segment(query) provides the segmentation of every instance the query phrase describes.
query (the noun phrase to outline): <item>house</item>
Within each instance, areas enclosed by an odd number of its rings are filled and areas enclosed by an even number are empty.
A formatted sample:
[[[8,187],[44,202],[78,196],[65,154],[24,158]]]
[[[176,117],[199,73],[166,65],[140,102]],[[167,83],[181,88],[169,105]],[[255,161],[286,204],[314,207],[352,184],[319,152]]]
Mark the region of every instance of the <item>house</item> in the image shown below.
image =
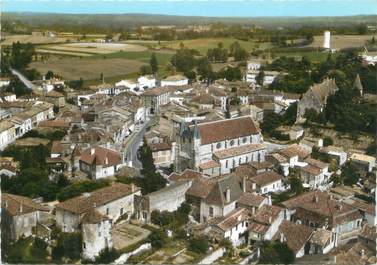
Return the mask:
[[[294,125],[292,126],[280,126],[275,130],[278,132],[283,136],[284,136],[288,139],[285,140],[296,140],[300,138],[304,135],[304,130],[302,126]]]
[[[116,151],[98,146],[99,147],[92,147],[88,149],[83,151],[80,157],[79,162],[79,166],[81,171],[85,173],[91,178],[95,180],[98,179],[105,178],[110,176],[114,176],[115,172],[119,169],[122,164],[122,158],[120,153]]]
[[[331,146],[327,146],[319,149],[319,152],[322,153],[327,154],[329,157],[337,159],[336,160],[338,165],[340,166],[344,165],[347,160],[347,154],[343,149],[342,147]]]
[[[221,217],[226,215],[236,208],[236,203],[243,192],[243,181],[236,177],[231,175],[222,176],[213,178],[198,178],[194,180],[191,187],[186,191],[186,198],[187,202],[194,206],[194,217],[200,222],[205,222],[215,217]]]
[[[258,107],[254,105],[249,105],[250,110],[250,114],[254,121],[261,122],[262,122],[264,117],[264,113],[263,109]]]
[[[162,80],[161,81],[161,87],[170,86],[181,86],[188,85],[188,78],[184,77],[186,76],[178,75],[172,75],[174,76],[170,76]]]
[[[362,217],[357,208],[351,206],[341,201],[336,200],[328,193],[316,190],[317,191],[308,192],[283,202],[283,205],[289,209],[291,217],[291,221],[298,222],[313,228],[323,228],[336,233],[339,238],[345,240],[350,237],[354,236],[355,232],[359,231],[361,227]]]
[[[65,106],[65,96],[61,93],[55,90],[53,90],[49,92],[45,95],[46,102],[47,101],[51,103],[55,106],[60,108]]]
[[[95,209],[92,209],[83,215],[81,222],[82,238],[82,255],[84,259],[94,260],[104,249],[108,248],[112,248],[113,243],[112,242],[111,228],[112,226],[110,218],[102,214]]]
[[[264,156],[266,151],[265,147],[261,144],[262,138],[260,130],[250,116],[245,116],[237,118],[224,120],[196,123],[189,125],[184,121],[175,124],[175,136],[177,145],[176,158],[176,166],[177,170],[182,170],[186,168],[198,169],[201,164],[214,160],[220,164],[220,174],[224,174],[242,163],[253,161],[264,161]]]
[[[17,173],[17,168],[10,165],[0,165],[0,176],[5,175],[3,176],[11,177],[15,176]]]
[[[337,246],[338,242],[337,241],[337,236],[335,232],[330,231],[323,228],[319,228],[314,231],[311,238],[309,242],[310,244],[309,254],[326,254],[328,253]]]
[[[169,175],[168,180],[171,184],[179,182],[183,182],[200,178],[204,178],[203,174],[200,172],[189,169],[187,169],[180,173],[174,172]]]
[[[297,144],[293,144],[289,146],[278,151],[279,154],[286,158],[290,168],[294,167],[297,165],[303,165],[299,163],[301,162],[310,155],[311,152],[309,151],[305,148]]]
[[[3,120],[1,121],[0,122],[0,150],[2,150],[16,139],[16,131],[14,127],[14,124],[8,120]]]
[[[305,254],[309,254],[309,249],[310,245],[309,241],[313,233],[312,229],[306,226],[299,224],[295,223],[285,220],[280,224],[278,231],[272,239],[277,240],[282,243],[286,243],[293,252],[296,258],[302,258]]]
[[[322,112],[326,104],[328,97],[334,94],[338,89],[336,84],[335,79],[325,79],[322,83],[311,86],[303,96],[299,102],[297,108],[297,119],[301,121],[304,117],[306,110],[310,109],[314,109],[318,113]]]
[[[283,178],[283,176],[282,176],[277,173],[273,171],[268,171],[256,175],[254,176],[247,176],[246,183],[246,191],[249,192],[255,192],[262,195],[264,194],[277,192],[284,191],[285,189],[282,182]]]
[[[279,227],[285,218],[285,211],[283,208],[273,205],[264,205],[258,210],[257,214],[252,217],[250,222],[249,229],[249,239],[252,241],[259,241],[272,240],[272,239],[278,231]]]
[[[9,240],[16,241],[22,237],[28,237],[36,234],[36,228],[38,224],[42,224],[50,219],[49,210],[40,204],[27,197],[6,193],[2,193],[1,200],[2,207],[1,213],[2,223],[1,221],[2,231],[3,236]]]
[[[80,231],[80,225],[82,222],[82,218],[90,211],[95,210],[110,219],[111,224],[113,224],[122,216],[126,214],[129,218],[134,212],[134,199],[136,195],[140,196],[141,192],[139,188],[132,184],[128,185],[120,183],[115,183],[113,185],[96,190],[90,193],[85,193],[80,196],[69,199],[56,205],[56,225],[64,232],[75,232]]]
[[[302,167],[299,167],[301,179],[304,185],[304,186],[312,188],[313,189],[320,188],[324,189],[329,187],[326,185],[330,182],[330,178],[331,174],[328,171],[329,164],[327,163],[322,162],[322,161],[310,158],[306,158],[304,161],[308,164]]]
[[[168,104],[170,101],[170,95],[172,91],[172,88],[168,87],[157,87],[149,89],[142,94],[143,99],[144,97],[145,110],[147,115],[153,115],[154,113],[159,111],[161,106]]]
[[[376,226],[377,224],[376,210],[376,206],[375,203],[367,203],[357,198],[353,198],[351,199],[347,199],[343,201],[348,204],[349,204],[353,207],[357,208],[360,212],[363,217],[363,219],[368,225],[372,226]]]
[[[167,167],[171,165],[173,162],[172,154],[171,149],[172,149],[171,144],[166,142],[161,142],[163,143],[150,143],[149,146],[152,152],[154,163],[157,167],[163,166]]]
[[[209,233],[210,237],[215,238],[219,242],[224,239],[228,239],[234,247],[238,246],[246,242],[247,238],[245,234],[248,230],[249,220],[251,217],[251,213],[247,209],[243,208],[236,208],[225,216],[211,219],[209,222],[210,226],[210,230]]]
[[[372,156],[362,154],[354,153],[350,156],[350,159],[351,163],[355,166],[362,172],[372,172],[373,168],[377,167],[376,166],[376,158]]]
[[[172,212],[177,210],[186,200],[186,191],[190,188],[192,184],[192,180],[186,180],[188,181],[183,181],[172,184],[166,187],[151,193],[147,194],[143,196],[135,196],[135,207],[136,215],[137,219],[147,223],[151,222],[151,214],[153,211],[157,211],[161,212],[165,211]]]
[[[246,192],[241,195],[236,204],[237,209],[238,208],[244,208],[249,210],[253,215],[257,213],[260,208],[264,205],[271,205],[271,198],[254,193],[253,193]]]

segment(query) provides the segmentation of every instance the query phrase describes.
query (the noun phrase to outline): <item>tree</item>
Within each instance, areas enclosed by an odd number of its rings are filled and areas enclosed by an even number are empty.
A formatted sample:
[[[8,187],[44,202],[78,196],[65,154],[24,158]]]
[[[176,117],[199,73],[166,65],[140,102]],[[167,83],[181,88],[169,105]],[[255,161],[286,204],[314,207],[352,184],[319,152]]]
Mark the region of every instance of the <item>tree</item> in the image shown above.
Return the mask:
[[[152,70],[151,66],[149,65],[142,65],[139,70],[139,74],[142,75],[148,75],[153,73]]]
[[[295,256],[294,252],[290,249],[286,243],[282,243],[278,241],[265,241],[267,242],[263,242],[261,249],[260,255],[259,264],[291,264],[295,261]]]
[[[342,169],[341,177],[343,180],[343,184],[347,186],[351,186],[357,183],[360,178],[360,175],[356,168],[349,162],[347,162]]]
[[[157,58],[155,54],[156,53],[152,53],[150,60],[150,66],[153,74],[156,74],[158,71],[158,63]]]
[[[297,175],[293,175],[289,177],[289,182],[292,192],[293,192],[297,195],[301,194],[303,191],[303,185],[301,180]]]
[[[53,259],[58,261],[62,259],[64,257],[68,258],[71,260],[76,260],[80,259],[82,248],[82,238],[81,233],[63,233],[63,232],[59,234],[56,247],[53,247],[52,251],[52,255]]]
[[[144,177],[140,179],[140,183],[143,194],[146,194],[160,189],[166,186],[167,181],[166,180],[160,173],[156,172],[156,168],[155,167],[151,149],[150,148],[146,141],[146,139],[144,139],[144,143],[139,150],[141,159],[142,167],[141,173]]]
[[[263,86],[265,74],[263,70],[261,71],[260,71],[256,77],[256,81],[258,85]]]
[[[119,259],[120,254],[115,248],[111,248],[105,247],[107,248],[103,249],[95,259],[94,263],[97,264],[108,264],[113,263],[118,257]]]
[[[295,123],[297,114],[297,102],[290,104],[289,106],[283,115],[282,119],[284,124],[292,126],[290,125],[293,125]]]
[[[47,80],[52,79],[54,77],[54,73],[50,70],[46,73],[45,77]]]
[[[152,232],[148,237],[148,239],[151,244],[153,248],[157,249],[161,248],[166,244],[167,240],[167,236],[165,232],[165,231],[161,230],[157,230],[153,231]]]
[[[282,124],[281,117],[277,114],[273,112],[268,112],[270,113],[266,113],[262,125],[261,124],[262,131],[269,135],[272,135],[277,127],[278,127]]]
[[[198,62],[197,71],[200,76],[202,80],[206,80],[208,84],[212,81],[211,79],[213,71],[212,69],[212,65],[210,63],[207,58],[201,58]]]
[[[208,241],[209,240],[203,237],[197,238],[193,238],[189,240],[188,248],[189,250],[197,253],[204,254],[208,251],[209,246]]]
[[[323,145],[325,146],[329,146],[333,144],[333,139],[330,137],[325,137],[323,140]]]

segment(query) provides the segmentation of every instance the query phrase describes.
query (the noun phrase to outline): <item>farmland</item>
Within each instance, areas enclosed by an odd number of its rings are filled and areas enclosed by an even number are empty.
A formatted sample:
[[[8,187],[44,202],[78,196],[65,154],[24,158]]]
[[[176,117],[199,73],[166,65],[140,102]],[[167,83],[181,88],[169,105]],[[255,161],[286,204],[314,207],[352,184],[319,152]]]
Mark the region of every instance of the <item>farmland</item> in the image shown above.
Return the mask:
[[[134,44],[116,43],[104,43],[80,42],[78,43],[70,43],[62,44],[44,45],[38,47],[37,52],[46,53],[59,54],[77,56],[87,56],[99,54],[106,54],[125,51],[132,52],[138,52],[146,50],[147,48],[143,46]]]
[[[29,42],[35,44],[57,43],[66,41],[66,38],[62,37],[54,37],[44,36],[24,35],[3,35],[2,38],[3,41],[0,43],[3,45],[10,45],[14,42],[28,43]]]
[[[82,78],[85,80],[96,79],[103,73],[105,77],[126,75],[137,71],[143,63],[136,60],[131,60],[124,58],[116,58],[106,59],[85,57],[85,58],[61,56],[51,56],[46,63],[39,61],[31,63],[30,67],[35,68],[40,72],[44,74],[50,70],[68,80],[76,80]]]
[[[360,47],[364,46],[367,40],[371,40],[373,36],[377,39],[377,35],[332,35],[331,38],[331,48],[338,49],[351,48],[356,47]],[[309,47],[322,47],[323,45],[323,37],[322,35],[320,36],[315,36],[314,39],[313,43],[310,44]]]
[[[248,51],[251,51],[258,48],[261,49],[272,47],[270,43],[259,43],[254,41],[250,41],[238,40],[234,38],[205,38],[201,39],[197,39],[177,41],[168,41],[161,44],[163,48],[174,49],[180,49],[180,43],[183,43],[185,47],[198,50],[203,56],[206,53],[208,49],[217,47],[218,43],[223,43],[224,48],[228,48],[233,42],[237,41],[244,48]]]

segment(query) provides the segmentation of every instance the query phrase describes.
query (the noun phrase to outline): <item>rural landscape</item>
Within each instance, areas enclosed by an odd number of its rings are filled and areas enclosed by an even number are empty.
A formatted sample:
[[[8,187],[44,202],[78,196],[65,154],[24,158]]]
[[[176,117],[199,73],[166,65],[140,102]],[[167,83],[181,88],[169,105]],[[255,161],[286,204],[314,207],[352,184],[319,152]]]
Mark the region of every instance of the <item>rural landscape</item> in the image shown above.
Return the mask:
[[[53,6],[49,1],[20,1],[19,5],[6,4],[1,17],[0,130],[1,228],[1,264],[309,264],[370,265],[377,263],[376,173],[377,145],[377,11],[377,5],[368,0],[359,0],[370,4],[370,10],[351,2],[339,3],[337,8],[320,0],[310,4],[299,1],[280,3],[271,0],[236,3],[252,12],[245,17],[239,7],[229,8],[230,2],[222,1],[208,9],[208,16],[202,15],[203,7],[211,3],[190,1],[148,3],[145,13],[136,8],[140,3],[131,1],[78,3],[56,0]],[[284,13],[259,7],[269,3]]]

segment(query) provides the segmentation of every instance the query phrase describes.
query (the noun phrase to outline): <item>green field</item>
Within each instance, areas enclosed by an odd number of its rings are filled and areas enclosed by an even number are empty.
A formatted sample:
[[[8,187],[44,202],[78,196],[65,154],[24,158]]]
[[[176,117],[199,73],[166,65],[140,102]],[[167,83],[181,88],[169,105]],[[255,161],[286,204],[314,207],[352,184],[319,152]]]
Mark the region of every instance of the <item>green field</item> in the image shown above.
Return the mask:
[[[161,46],[170,49],[180,49],[180,43],[182,43],[188,48],[198,50],[203,56],[209,48],[213,48],[217,47],[218,43],[223,43],[224,48],[229,48],[232,43],[236,41],[240,43],[241,46],[250,52],[254,49],[264,49],[273,47],[270,43],[259,43],[255,41],[248,41],[240,40],[233,38],[206,38],[204,39],[200,39],[169,41],[161,43]]]
[[[275,56],[278,57],[284,56],[289,57],[294,57],[298,59],[300,59],[305,56],[309,60],[313,62],[322,62],[326,60],[328,56],[328,52],[324,52],[318,51],[319,52],[313,51],[307,51],[305,52],[284,52],[276,53]],[[335,53],[331,55],[335,58],[337,55],[337,53]]]

